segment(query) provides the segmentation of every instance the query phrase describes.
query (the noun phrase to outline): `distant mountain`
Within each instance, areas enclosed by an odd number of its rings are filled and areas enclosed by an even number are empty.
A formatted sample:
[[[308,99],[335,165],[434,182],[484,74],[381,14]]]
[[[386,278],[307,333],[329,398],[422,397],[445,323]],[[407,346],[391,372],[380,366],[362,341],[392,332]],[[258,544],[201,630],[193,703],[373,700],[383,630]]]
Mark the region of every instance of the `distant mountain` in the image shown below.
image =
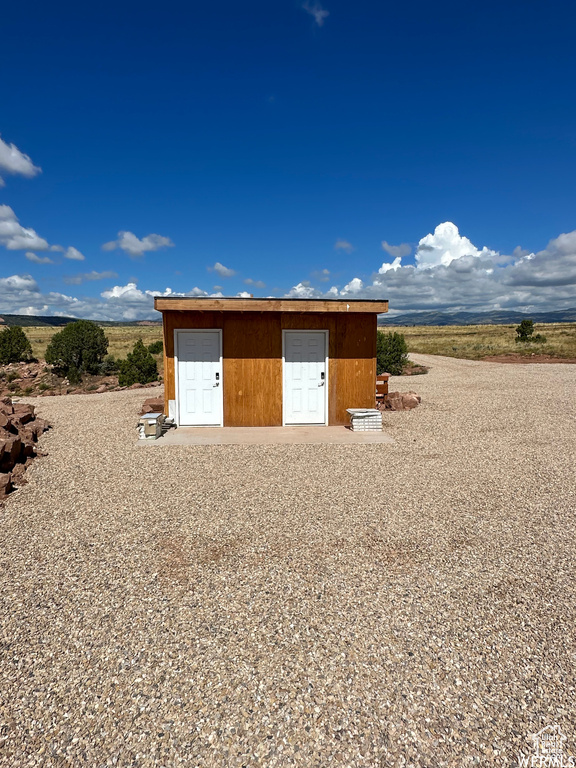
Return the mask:
[[[63,326],[73,321],[73,318],[61,317],[21,315],[5,314],[1,314],[0,319],[2,325],[27,327],[32,326]]]
[[[379,317],[378,326],[412,326],[416,325],[429,326],[470,325],[497,325],[518,324],[524,319],[530,318],[536,323],[555,323],[576,322],[576,308],[563,310],[526,313],[515,311],[465,312],[441,312],[431,311],[402,313],[394,316],[383,315]]]
[[[523,319],[530,318],[536,323],[555,323],[576,322],[576,308],[544,312],[525,313],[516,311],[469,312],[439,312],[431,311],[402,313],[394,316],[382,315],[378,321],[378,326],[411,326],[415,325],[432,326],[465,325],[496,325],[519,324]],[[45,326],[60,327],[72,322],[77,318],[57,316],[38,316],[7,314],[0,314],[0,328],[4,325],[16,325],[25,327],[34,326]],[[161,321],[97,321],[100,326],[127,326],[162,325]]]
[[[61,327],[73,322],[79,318],[74,318],[58,316],[41,316],[6,314],[0,314],[0,327],[5,325],[9,326],[34,327],[46,326],[55,327]],[[115,321],[97,321],[98,325],[110,327],[111,326],[138,326],[161,325],[161,321],[125,321],[121,322]]]

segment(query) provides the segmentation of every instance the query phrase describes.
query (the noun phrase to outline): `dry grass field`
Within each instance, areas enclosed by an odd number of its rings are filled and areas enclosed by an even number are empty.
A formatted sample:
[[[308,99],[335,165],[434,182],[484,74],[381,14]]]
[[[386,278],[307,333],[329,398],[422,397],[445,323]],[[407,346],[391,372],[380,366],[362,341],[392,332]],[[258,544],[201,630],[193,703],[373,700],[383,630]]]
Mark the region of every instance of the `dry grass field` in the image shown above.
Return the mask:
[[[576,358],[576,323],[535,325],[535,333],[544,335],[547,339],[546,343],[516,344],[515,339],[515,325],[437,326],[385,327],[383,331],[398,331],[406,337],[410,352],[477,360],[490,356],[517,354],[529,356],[533,354],[546,355],[557,358]],[[154,341],[162,339],[162,328],[158,326],[120,326],[104,328],[109,342],[109,353],[117,357],[124,358],[139,337],[147,345]],[[34,355],[40,359],[44,358],[47,345],[58,329],[49,327],[29,327],[24,329],[31,341]]]
[[[162,326],[115,326],[103,328],[109,341],[109,347],[108,352],[115,357],[124,358],[131,351],[134,344],[141,337],[145,345],[162,339]],[[47,326],[39,327],[32,326],[23,328],[30,340],[34,356],[40,359],[44,359],[47,347],[53,335],[62,329]]]
[[[547,340],[545,344],[535,343],[523,344],[515,342],[517,325],[434,326],[390,327],[380,329],[386,331],[398,331],[405,336],[410,352],[476,360],[491,356],[510,355],[546,355],[557,358],[576,358],[576,323],[535,325],[535,333],[545,336]]]

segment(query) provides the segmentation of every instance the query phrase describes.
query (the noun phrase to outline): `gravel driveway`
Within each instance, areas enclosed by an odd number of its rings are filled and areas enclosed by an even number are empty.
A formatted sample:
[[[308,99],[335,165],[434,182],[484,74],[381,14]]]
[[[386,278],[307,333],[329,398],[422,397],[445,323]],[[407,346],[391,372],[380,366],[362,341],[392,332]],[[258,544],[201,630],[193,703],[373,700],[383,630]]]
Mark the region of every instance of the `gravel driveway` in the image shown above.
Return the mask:
[[[13,495],[0,513],[0,766],[23,766],[267,766],[419,766],[516,765],[519,750],[532,755],[529,735],[553,722],[561,726],[568,750],[576,754],[575,639],[576,365],[502,365],[414,355],[432,368],[427,376],[392,381],[392,389],[416,389],[424,398],[416,411],[384,415],[394,445],[168,446],[151,450],[134,443],[138,405],[155,390],[38,399],[38,412],[56,425],[41,441],[49,455],[34,462],[27,486]]]

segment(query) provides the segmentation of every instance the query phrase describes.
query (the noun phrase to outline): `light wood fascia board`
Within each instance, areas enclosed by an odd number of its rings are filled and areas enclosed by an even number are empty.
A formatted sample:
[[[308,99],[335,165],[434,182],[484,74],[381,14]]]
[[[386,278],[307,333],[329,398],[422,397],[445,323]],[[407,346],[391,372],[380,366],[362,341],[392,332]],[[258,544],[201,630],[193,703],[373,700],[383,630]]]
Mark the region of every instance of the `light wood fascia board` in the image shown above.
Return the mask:
[[[388,301],[361,301],[307,300],[297,301],[293,300],[241,299],[201,299],[156,297],[154,303],[155,309],[162,312],[167,311],[225,311],[248,312],[290,312],[367,313],[380,314],[388,312]]]

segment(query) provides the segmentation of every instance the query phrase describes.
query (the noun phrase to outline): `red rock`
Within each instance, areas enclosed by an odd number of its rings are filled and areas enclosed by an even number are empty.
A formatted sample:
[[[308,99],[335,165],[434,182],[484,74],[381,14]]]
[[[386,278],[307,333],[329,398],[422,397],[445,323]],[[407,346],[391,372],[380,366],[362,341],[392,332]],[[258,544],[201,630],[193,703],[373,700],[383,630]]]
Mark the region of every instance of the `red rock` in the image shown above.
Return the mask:
[[[413,409],[419,405],[422,398],[413,392],[404,393],[396,392],[388,393],[386,400],[386,408],[390,410],[400,411]]]
[[[34,413],[35,411],[34,406],[26,404],[21,403],[17,403],[13,405],[13,413],[14,417],[18,419],[22,424],[25,424],[33,419],[34,419]]]
[[[144,385],[140,383],[134,383],[127,388],[130,390],[144,388],[145,385]]]
[[[409,410],[414,408],[418,406],[421,400],[413,393],[407,393],[402,396],[402,400],[404,409]]]
[[[20,457],[20,460],[24,460],[35,455],[35,448],[33,440],[26,440],[22,442]]]
[[[0,400],[0,411],[8,415],[12,415],[13,411],[12,401],[10,397],[2,397]]]
[[[12,468],[20,456],[22,445],[22,439],[18,436],[9,435],[9,437],[0,441],[0,472],[7,472],[12,469]]]
[[[22,442],[25,442],[33,444],[36,439],[36,431],[34,428],[34,421],[32,423],[20,429],[19,432]]]
[[[10,457],[10,461],[15,462],[20,454],[22,442],[21,438],[19,436],[15,436],[8,440],[8,444],[6,452]]]
[[[40,418],[36,418],[32,426],[37,438],[44,432],[50,428],[50,424],[48,420]]]
[[[386,408],[392,410],[402,410],[402,398],[400,392],[389,392],[386,398]]]
[[[159,412],[163,413],[164,409],[164,402],[163,398],[149,398],[144,401],[144,403],[142,407],[141,414],[142,415],[149,413]]]
[[[96,393],[103,393],[108,391],[108,387],[104,385],[102,385],[96,389],[95,392]]]
[[[9,493],[12,489],[12,476],[10,472],[6,473],[0,473],[0,500]]]
[[[35,417],[35,411],[34,406],[23,403],[17,403],[13,404],[10,398],[0,398],[0,498],[14,485],[20,486],[25,483],[24,473],[26,468],[36,456],[36,442],[38,438],[50,425],[45,419]]]
[[[20,464],[16,464],[14,468],[11,473],[11,479],[13,486],[20,487],[28,483],[25,477],[26,467],[27,469],[28,459],[27,462]]]

